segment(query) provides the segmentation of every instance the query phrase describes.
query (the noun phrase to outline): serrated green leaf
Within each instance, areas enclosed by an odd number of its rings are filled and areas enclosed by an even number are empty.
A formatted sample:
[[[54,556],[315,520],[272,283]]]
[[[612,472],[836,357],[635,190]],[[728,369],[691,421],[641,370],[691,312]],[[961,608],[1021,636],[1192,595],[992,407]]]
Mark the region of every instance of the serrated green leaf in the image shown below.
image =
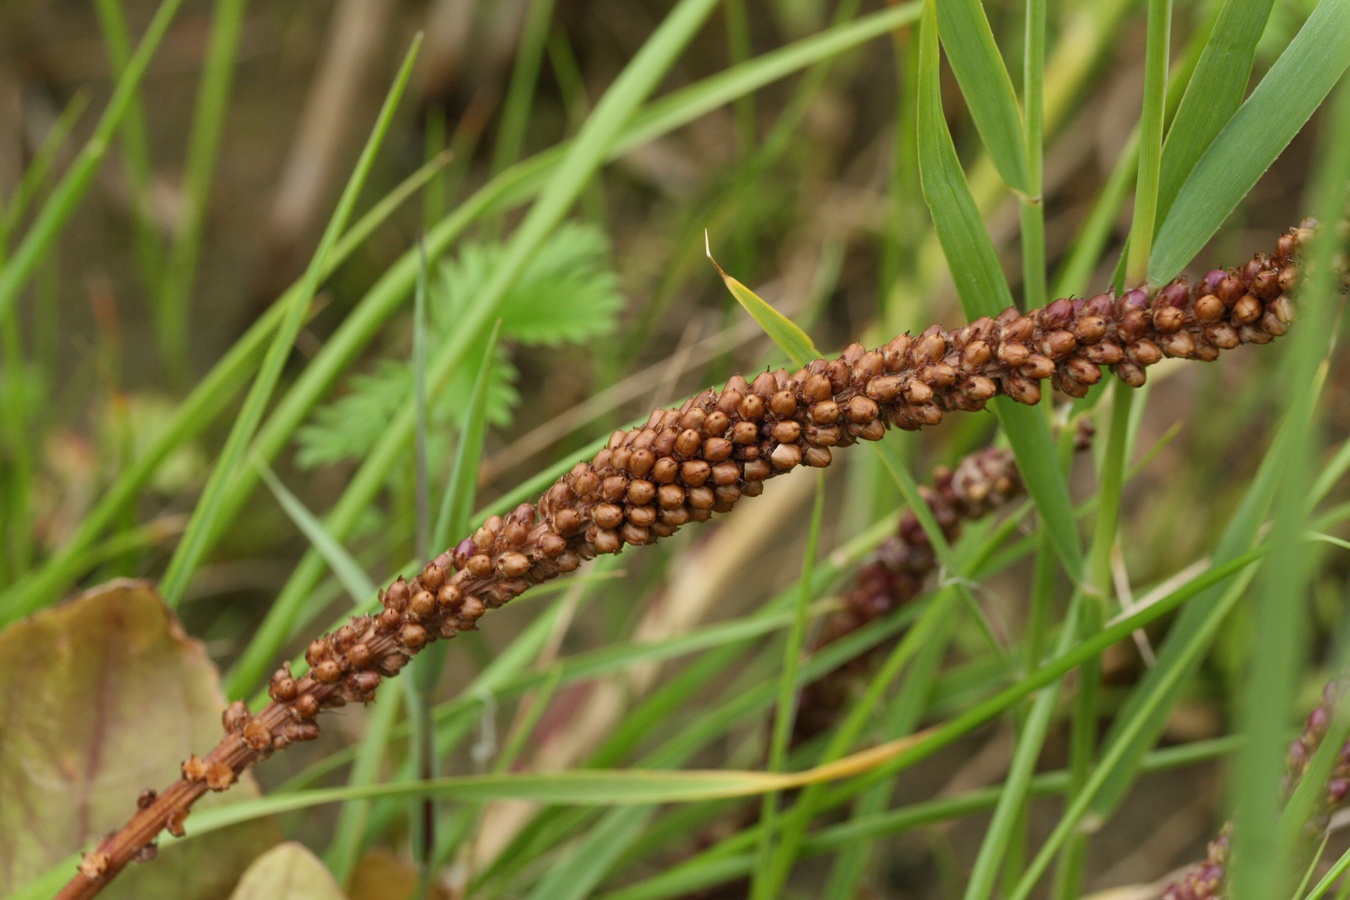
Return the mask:
[[[609,245],[604,233],[592,225],[570,224],[560,227],[543,244],[503,299],[499,312],[503,339],[538,345],[573,343],[612,332],[624,301],[617,288],[617,278],[608,264]],[[506,249],[499,243],[467,242],[456,256],[441,266],[441,277],[432,298],[432,320],[438,333],[447,334],[488,282],[493,271],[501,264]],[[477,367],[465,366],[471,374]]]
[[[743,284],[725,272],[712,256],[705,233],[705,249],[709,260],[717,270],[731,294],[736,300],[796,366],[803,367],[812,360],[821,358],[822,354],[802,329]]]

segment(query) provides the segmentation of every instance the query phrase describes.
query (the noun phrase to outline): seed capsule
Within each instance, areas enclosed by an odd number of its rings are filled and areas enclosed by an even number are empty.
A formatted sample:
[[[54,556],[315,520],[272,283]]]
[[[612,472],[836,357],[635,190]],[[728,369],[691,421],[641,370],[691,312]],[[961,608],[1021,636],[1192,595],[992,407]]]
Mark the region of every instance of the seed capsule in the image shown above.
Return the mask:
[[[827,425],[832,424],[839,419],[840,411],[838,404],[832,400],[826,400],[813,405],[810,410],[810,416],[813,422],[817,424]]]
[[[434,564],[429,564],[424,568],[420,577],[424,588],[433,592],[437,590],[444,581],[445,572]]]
[[[781,422],[774,426],[771,433],[774,440],[780,443],[793,443],[801,436],[801,425],[795,421]]]
[[[399,633],[399,640],[401,644],[409,649],[415,650],[425,645],[428,639],[427,631],[422,625],[415,623],[406,623]]]
[[[847,408],[847,415],[850,422],[866,424],[876,419],[880,413],[877,403],[867,397],[855,396],[848,401]]]
[[[712,466],[705,460],[692,460],[682,464],[680,468],[680,478],[688,487],[698,487],[706,482],[710,476]]]
[[[305,693],[296,698],[290,707],[291,714],[295,718],[303,720],[314,718],[320,710],[320,705],[318,700],[313,694]]]
[[[1040,380],[1050,377],[1056,367],[1053,360],[1046,356],[1034,353],[1028,357],[1026,364],[1020,368],[1021,374],[1033,379]]]
[[[372,653],[368,645],[362,642],[358,642],[351,647],[347,654],[348,660],[351,666],[357,669],[364,669],[370,664],[372,657]]]
[[[429,617],[436,609],[436,603],[435,596],[427,590],[421,590],[414,594],[409,603],[409,610],[411,614],[419,618]]]
[[[826,376],[817,374],[809,377],[802,389],[802,398],[808,402],[815,402],[827,400],[832,394],[831,380]]]
[[[1262,313],[1262,304],[1257,297],[1249,293],[1240,298],[1232,308],[1232,320],[1240,324],[1248,324],[1259,319]]]
[[[730,441],[720,437],[713,437],[704,442],[702,455],[705,460],[714,463],[728,459],[736,448]]]
[[[521,553],[513,551],[504,554],[498,559],[497,568],[502,575],[508,578],[519,578],[528,572],[531,564],[529,558]]]
[[[904,394],[907,400],[913,404],[923,404],[929,402],[933,396],[933,391],[931,387],[922,381],[916,379],[909,382],[904,389]]]
[[[222,714],[222,728],[228,734],[240,732],[248,723],[252,717],[246,704],[242,701],[236,700],[228,706]]]
[[[781,444],[770,454],[770,461],[777,468],[785,471],[791,469],[800,464],[802,459],[802,451],[794,444]]]
[[[757,441],[759,433],[759,428],[754,422],[748,421],[742,421],[735,424],[731,430],[731,439],[734,444],[741,445],[750,445]]]
[[[621,534],[623,541],[630,545],[638,546],[648,543],[650,539],[649,530],[645,527],[638,526],[629,522],[623,526]]]
[[[261,751],[270,747],[272,743],[272,735],[267,726],[257,719],[253,719],[245,727],[242,734],[243,741],[249,748],[255,751]]]
[[[622,542],[617,532],[613,530],[599,530],[594,538],[591,542],[597,552],[609,554],[618,553],[622,546]]]
[[[770,410],[776,416],[785,420],[795,414],[797,407],[796,397],[790,392],[783,389],[773,395],[770,402]]]
[[[628,522],[634,525],[643,527],[650,526],[657,518],[657,513],[654,506],[630,506],[626,511],[626,518]]]
[[[313,675],[316,680],[324,684],[332,684],[337,682],[341,676],[341,667],[336,661],[330,660],[324,660],[313,668]]]
[[[662,486],[657,493],[657,501],[659,506],[666,510],[679,508],[683,506],[686,497],[685,490],[676,484]]]
[[[627,498],[632,503],[640,505],[650,503],[655,497],[656,488],[653,483],[643,480],[634,480],[628,485]]]
[[[1018,368],[1025,364],[1030,354],[1028,348],[1023,344],[1009,341],[999,345],[997,355],[999,362],[1011,368]]]

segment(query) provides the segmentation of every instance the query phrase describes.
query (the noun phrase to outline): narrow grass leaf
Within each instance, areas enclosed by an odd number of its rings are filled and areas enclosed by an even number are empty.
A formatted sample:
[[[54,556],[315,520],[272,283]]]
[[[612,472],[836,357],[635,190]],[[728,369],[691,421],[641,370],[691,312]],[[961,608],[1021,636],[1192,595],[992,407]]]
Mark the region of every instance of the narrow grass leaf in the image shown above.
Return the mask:
[[[1317,109],[1350,64],[1350,0],[1324,0],[1315,7],[1302,28],[1239,110],[1235,113],[1189,173],[1157,235],[1148,268],[1150,283],[1163,284],[1177,274],[1199,251]]]
[[[978,0],[937,0],[937,10],[941,41],[986,150],[1005,183],[1016,191],[1026,192],[1028,188],[1026,146],[1021,113],[1010,76],[996,43],[986,14]]]
[[[393,114],[406,86],[421,41],[419,36],[413,43],[389,92],[372,131],[302,280],[302,287],[295,295],[275,336],[209,478],[182,539],[163,576],[161,588],[165,601],[172,606],[181,601],[190,579],[210,548],[220,509],[227,493],[233,491],[236,471],[266,409],[319,282],[326,258],[345,226],[372,166],[377,152],[392,122]]]
[[[1311,511],[1310,497],[1321,441],[1316,412],[1319,383],[1337,331],[1338,304],[1332,302],[1339,280],[1331,264],[1340,242],[1332,228],[1324,228],[1308,253],[1308,276],[1301,289],[1301,322],[1284,357],[1278,381],[1287,400],[1292,439],[1285,454],[1274,506],[1274,519],[1269,539],[1277,565],[1263,568],[1253,610],[1254,641],[1246,684],[1240,695],[1241,719],[1245,740],[1232,781],[1235,812],[1233,890],[1235,900],[1270,897],[1288,892],[1301,821],[1288,831],[1278,827],[1286,744],[1279,725],[1293,721],[1297,692],[1311,659],[1309,589],[1312,583],[1316,546],[1303,540]],[[1350,178],[1350,155],[1344,151],[1350,136],[1350,84],[1343,83],[1334,97],[1327,126],[1319,143],[1318,166],[1304,201],[1322,221],[1332,221],[1344,211],[1344,188]]]
[[[708,237],[705,231],[705,252],[709,260],[717,270],[731,294],[741,306],[761,327],[765,332],[796,366],[803,367],[809,362],[822,356],[809,337],[802,329],[743,284],[726,273],[711,254]]]
[[[432,547],[444,547],[453,536],[467,533],[470,524],[477,493],[477,481],[487,428],[488,392],[501,326],[500,319],[488,336],[482,363],[477,373],[466,409],[466,425],[459,439],[450,475],[442,499],[433,533]]]
[[[539,197],[510,239],[501,263],[449,342],[432,358],[427,379],[434,392],[447,381],[471,346],[481,343],[497,313],[497,307],[537,249],[560,222],[603,163],[641,102],[655,87],[716,5],[716,0],[681,0],[608,89],[550,176]],[[413,430],[413,413],[409,402],[392,418],[384,436],[352,478],[341,498],[325,519],[330,530],[341,537],[351,531],[404,452]],[[241,692],[258,679],[281,644],[288,639],[300,607],[321,573],[317,558],[308,553],[296,568],[256,638],[250,643],[228,682],[231,693]],[[434,245],[428,235],[428,250]]]
[[[183,0],[164,0],[157,9],[137,50],[118,79],[106,108],[93,133],[38,213],[36,219],[10,259],[0,269],[0,322],[6,319],[12,306],[41,261],[55,245],[61,232],[74,213],[105,157],[114,134],[131,107],[142,77]]]
[[[1162,158],[1157,210],[1160,219],[1165,219],[1183,183],[1201,156],[1241,104],[1249,81],[1257,44],[1265,28],[1274,0],[1226,0],[1202,51],[1167,135]]]
[[[375,594],[377,588],[360,563],[325,529],[323,524],[281,481],[266,463],[255,459],[254,464],[258,469],[260,475],[288,516],[301,531],[309,542],[323,557],[347,593],[358,603],[364,603]]]
[[[161,349],[171,370],[180,375],[186,372],[190,326],[188,312],[197,270],[197,260],[203,245],[203,233],[216,159],[222,143],[222,136],[247,6],[246,0],[219,0],[215,4],[200,85],[197,93],[180,195],[179,216],[162,281],[158,286],[155,299]]]
[[[1013,304],[1011,291],[966,180],[942,112],[937,32],[933,0],[926,5],[920,41],[918,124],[920,182],[963,307],[968,317],[993,316]],[[1081,569],[1081,552],[1067,488],[1057,463],[1049,430],[1042,415],[1035,409],[997,399],[993,405],[1009,438],[1030,494],[1036,501],[1060,558],[1075,578]]]

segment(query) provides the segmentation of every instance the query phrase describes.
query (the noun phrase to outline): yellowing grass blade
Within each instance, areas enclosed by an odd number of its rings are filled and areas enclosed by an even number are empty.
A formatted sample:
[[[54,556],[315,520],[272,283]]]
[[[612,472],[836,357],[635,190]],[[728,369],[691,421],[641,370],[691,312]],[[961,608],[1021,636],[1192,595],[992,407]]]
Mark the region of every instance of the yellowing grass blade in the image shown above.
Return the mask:
[[[708,236],[705,230],[705,251],[708,258],[717,270],[732,295],[795,365],[801,367],[811,361],[822,357],[821,353],[802,329],[739,281],[726,273],[711,254]]]

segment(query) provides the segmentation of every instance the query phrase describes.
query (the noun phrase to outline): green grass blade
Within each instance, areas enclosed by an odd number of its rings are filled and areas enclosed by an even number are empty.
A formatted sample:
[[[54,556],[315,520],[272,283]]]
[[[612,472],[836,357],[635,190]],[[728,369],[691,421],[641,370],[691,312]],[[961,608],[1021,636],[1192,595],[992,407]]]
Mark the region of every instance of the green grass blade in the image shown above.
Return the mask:
[[[225,494],[233,488],[234,477],[280,377],[281,371],[315,293],[328,255],[345,226],[392,120],[393,115],[408,80],[420,41],[419,37],[408,52],[367,142],[295,296],[273,341],[195,509],[186,531],[162,579],[160,592],[171,606],[181,601],[189,581],[210,548],[213,527]]]
[[[133,96],[119,131],[134,213],[135,242],[142,276],[148,284],[153,284],[162,271],[162,244],[155,223],[151,201],[152,179],[148,137],[143,104],[138,96]],[[110,62],[116,75],[120,76],[126,69],[132,55],[131,38],[124,13],[122,0],[97,0],[94,4]]]
[[[1350,0],[1323,0],[1313,10],[1305,24],[1240,109],[1230,119],[1187,176],[1168,215],[1159,229],[1148,267],[1150,283],[1161,284],[1170,280],[1194,257],[1311,116],[1350,64]]]
[[[1309,276],[1301,288],[1301,320],[1286,353],[1278,382],[1286,393],[1291,440],[1283,456],[1269,540],[1275,565],[1263,567],[1253,609],[1253,629],[1261,638],[1253,644],[1251,665],[1239,701],[1244,740],[1232,782],[1235,809],[1233,895],[1236,900],[1287,894],[1301,823],[1291,834],[1278,827],[1286,744],[1279,724],[1295,721],[1296,694],[1310,660],[1309,638],[1310,608],[1306,599],[1312,580],[1316,546],[1305,541],[1316,462],[1322,451],[1316,415],[1320,376],[1336,334],[1337,304],[1324,300],[1333,296],[1339,279],[1331,264],[1340,242],[1329,227],[1320,233],[1308,255]],[[1350,177],[1350,155],[1344,151],[1350,136],[1350,86],[1342,84],[1333,100],[1332,113],[1319,147],[1318,169],[1305,201],[1323,221],[1334,221],[1344,210],[1344,188]]]
[[[805,648],[807,613],[811,597],[810,591],[824,512],[824,472],[817,472],[816,494],[803,562],[803,570],[799,582],[801,586],[791,627],[784,643],[783,663],[779,679],[779,689],[768,755],[768,772],[784,771],[795,715],[795,700],[798,692],[797,673]],[[780,800],[778,792],[768,792],[761,802],[762,837],[759,849],[759,863],[752,886],[751,897],[773,897],[776,893],[771,884],[774,860],[772,838]]]
[[[1026,193],[1028,189],[1028,169],[1022,116],[1009,73],[995,41],[987,16],[978,0],[937,0],[937,10],[941,41],[986,150],[1005,183],[1016,191]]]
[[[942,112],[937,37],[929,1],[920,40],[919,133],[919,161],[921,184],[951,273],[967,317],[994,316],[1013,303],[1011,291],[969,188]],[[1037,410],[997,399],[993,405],[1009,437],[1028,488],[1044,517],[1058,554],[1071,574],[1081,571],[1081,551],[1066,485],[1057,463],[1047,424]]]
[[[803,367],[809,362],[822,356],[809,337],[802,329],[739,281],[726,273],[712,256],[708,239],[705,232],[705,250],[707,257],[716,269],[734,298],[796,366]]]
[[[940,66],[937,31],[933,0],[927,1],[921,30],[918,114],[919,167],[922,188],[964,310],[969,317],[995,316],[1003,309],[1013,305],[1013,297],[993,246],[973,198],[944,117],[940,89]]]
[[[1156,215],[1165,219],[1183,183],[1201,156],[1241,104],[1248,84],[1257,46],[1270,14],[1273,0],[1226,0],[1200,56],[1167,135],[1163,149]]]
[[[1125,269],[1126,284],[1141,285],[1147,280],[1148,264],[1157,218],[1159,184],[1166,99],[1172,8],[1171,0],[1149,0],[1145,67],[1143,108],[1139,129],[1139,170],[1135,185],[1135,203]]]
[[[374,595],[377,588],[361,565],[324,527],[322,522],[285,486],[271,469],[262,460],[255,460],[254,465],[258,468],[260,475],[288,516],[302,532],[311,545],[322,555],[348,595],[358,602],[364,602]]]
[[[53,167],[57,154],[65,144],[89,103],[89,94],[85,91],[78,91],[68,102],[25,167],[18,185],[14,190],[0,220],[0,236],[5,237],[5,247],[7,253],[9,236],[13,234],[35,196],[45,185]]]
[[[184,170],[181,217],[169,254],[163,279],[156,293],[156,308],[161,349],[170,371],[181,375],[186,374],[190,324],[188,315],[202,242],[206,210],[224,125],[247,4],[245,0],[217,0],[196,103]]]
[[[477,374],[466,412],[466,426],[459,440],[451,471],[433,531],[432,547],[445,547],[454,536],[468,533],[477,492],[477,480],[487,428],[486,420],[488,388],[500,333],[500,319],[488,337],[482,364]]]
[[[53,248],[59,235],[74,212],[107,153],[111,140],[130,108],[148,64],[181,4],[181,0],[164,0],[156,11],[140,44],[119,79],[107,106],[92,135],[41,209],[29,231],[0,271],[0,320],[4,320],[39,264]]]
[[[435,391],[444,384],[472,345],[482,341],[502,299],[532,256],[568,211],[609,154],[642,100],[653,90],[715,5],[715,0],[682,0],[609,88],[551,176],[537,200],[507,244],[501,261],[447,345],[439,349],[432,361],[427,382]],[[414,425],[411,404],[406,404],[391,421],[379,444],[373,449],[326,520],[329,530],[341,537],[352,528],[405,450]],[[229,679],[229,691],[241,693],[258,679],[283,642],[288,639],[300,605],[320,571],[314,556],[303,559]]]

